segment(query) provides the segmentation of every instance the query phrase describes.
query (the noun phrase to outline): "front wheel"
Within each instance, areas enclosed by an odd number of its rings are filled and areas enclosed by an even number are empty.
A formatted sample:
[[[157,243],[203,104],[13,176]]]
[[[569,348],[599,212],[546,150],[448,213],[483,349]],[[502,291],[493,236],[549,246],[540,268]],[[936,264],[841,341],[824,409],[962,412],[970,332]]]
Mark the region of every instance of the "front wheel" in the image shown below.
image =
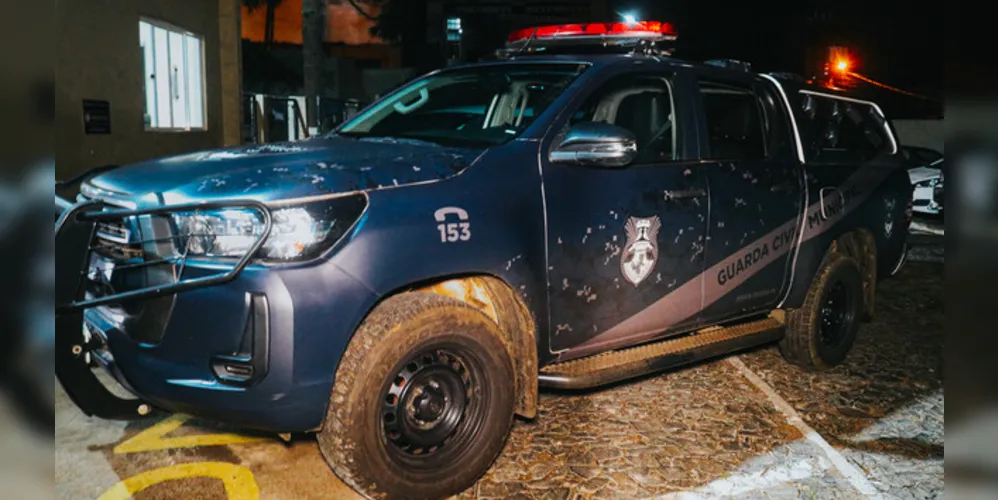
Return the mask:
[[[411,292],[388,298],[371,313],[355,334],[340,362],[323,430],[318,435],[319,448],[335,473],[344,481],[365,496],[379,498],[442,498],[468,488],[487,470],[502,449],[512,422],[515,396],[515,375],[510,357],[495,323],[478,311],[457,300],[433,293]]]
[[[841,253],[833,252],[828,257],[816,275],[801,308],[789,311],[786,334],[779,344],[780,352],[786,360],[808,370],[817,371],[831,368],[843,362],[854,342],[863,314],[863,292],[862,275],[858,262],[853,258]]]

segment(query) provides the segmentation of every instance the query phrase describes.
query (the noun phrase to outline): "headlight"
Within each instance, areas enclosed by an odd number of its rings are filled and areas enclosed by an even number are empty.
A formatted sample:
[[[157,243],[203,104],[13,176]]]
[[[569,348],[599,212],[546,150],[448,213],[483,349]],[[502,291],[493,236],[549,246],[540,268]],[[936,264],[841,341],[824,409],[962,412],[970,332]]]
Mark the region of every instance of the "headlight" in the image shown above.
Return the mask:
[[[942,181],[941,177],[936,177],[928,180],[921,181],[915,184],[916,187],[923,188],[928,188],[935,187],[943,182]]]
[[[333,245],[358,218],[366,207],[366,198],[361,194],[298,206],[272,209],[271,214],[272,225],[271,230],[257,257],[267,260],[285,261],[302,260],[313,257]],[[247,209],[224,210],[175,213],[173,218],[177,231],[177,250],[179,254],[208,257],[243,257],[260,238],[265,228],[262,216],[258,212]]]

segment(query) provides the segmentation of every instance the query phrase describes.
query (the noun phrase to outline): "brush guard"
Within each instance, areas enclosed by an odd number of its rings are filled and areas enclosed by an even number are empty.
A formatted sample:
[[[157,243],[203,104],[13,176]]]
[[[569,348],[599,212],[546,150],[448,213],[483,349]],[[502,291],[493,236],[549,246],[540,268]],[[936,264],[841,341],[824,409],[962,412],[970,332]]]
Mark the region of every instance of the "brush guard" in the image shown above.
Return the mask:
[[[152,405],[140,399],[121,398],[110,391],[97,377],[87,360],[87,354],[104,347],[104,341],[99,334],[85,335],[84,311],[90,308],[119,303],[151,299],[230,282],[244,270],[269,236],[272,226],[271,211],[263,204],[255,200],[193,203],[142,209],[121,209],[97,200],[86,200],[70,206],[63,211],[55,226],[56,287],[55,292],[55,365],[57,377],[68,396],[86,415],[109,419],[131,419],[152,414]],[[164,283],[93,297],[87,295],[85,286],[95,252],[101,253],[108,234],[97,234],[117,222],[125,226],[134,218],[228,209],[250,210],[258,213],[263,223],[263,229],[245,255],[222,264],[216,273],[183,279],[188,258],[187,243],[183,252],[176,251],[165,257],[153,254],[154,259],[145,253],[125,259],[119,269],[139,270],[153,266],[172,266],[174,279],[172,283]],[[126,236],[125,243],[129,246],[166,245],[179,248],[179,242],[201,234],[178,234],[172,227],[169,235],[130,241]],[[57,201],[57,210],[66,203]]]

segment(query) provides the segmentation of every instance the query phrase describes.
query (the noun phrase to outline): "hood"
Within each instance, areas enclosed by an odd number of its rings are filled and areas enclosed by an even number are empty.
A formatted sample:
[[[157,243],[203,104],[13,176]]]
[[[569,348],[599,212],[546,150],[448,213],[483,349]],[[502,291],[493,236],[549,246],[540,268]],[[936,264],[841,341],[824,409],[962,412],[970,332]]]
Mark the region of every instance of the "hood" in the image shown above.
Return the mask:
[[[89,183],[99,188],[136,197],[152,194],[169,204],[197,200],[226,199],[255,199],[263,202],[410,184],[442,179],[455,175],[471,164],[481,151],[442,147],[419,141],[384,139],[354,139],[338,137],[320,137],[302,141],[244,146],[185,154],[127,165],[96,176]]]
[[[918,167],[909,170],[909,176],[912,184],[914,184],[935,178],[940,177],[942,171],[938,168],[930,167]]]

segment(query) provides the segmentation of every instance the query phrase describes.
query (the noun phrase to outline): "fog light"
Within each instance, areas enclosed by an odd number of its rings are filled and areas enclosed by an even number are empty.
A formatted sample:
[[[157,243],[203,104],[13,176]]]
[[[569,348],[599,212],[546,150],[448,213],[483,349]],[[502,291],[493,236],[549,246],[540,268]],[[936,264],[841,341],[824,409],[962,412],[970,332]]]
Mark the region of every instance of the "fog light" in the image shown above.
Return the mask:
[[[253,368],[250,364],[236,363],[226,363],[221,366],[225,373],[220,375],[226,378],[242,381],[249,380],[253,375]]]

